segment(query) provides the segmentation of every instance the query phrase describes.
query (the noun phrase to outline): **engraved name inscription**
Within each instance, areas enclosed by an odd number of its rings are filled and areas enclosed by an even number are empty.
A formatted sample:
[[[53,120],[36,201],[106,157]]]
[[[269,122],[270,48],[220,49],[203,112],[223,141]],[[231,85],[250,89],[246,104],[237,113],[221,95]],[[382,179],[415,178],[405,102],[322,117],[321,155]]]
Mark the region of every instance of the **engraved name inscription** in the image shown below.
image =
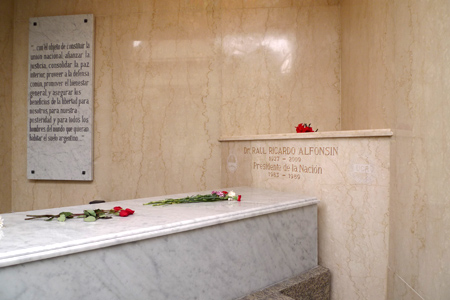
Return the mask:
[[[263,147],[244,147],[242,152],[246,155],[253,155],[255,158],[252,164],[252,169],[259,172],[263,172],[270,178],[276,178],[294,180],[299,180],[306,175],[322,175],[325,170],[321,165],[313,162],[311,158],[315,156],[339,156],[339,147],[333,146],[328,146],[294,147],[261,146]]]

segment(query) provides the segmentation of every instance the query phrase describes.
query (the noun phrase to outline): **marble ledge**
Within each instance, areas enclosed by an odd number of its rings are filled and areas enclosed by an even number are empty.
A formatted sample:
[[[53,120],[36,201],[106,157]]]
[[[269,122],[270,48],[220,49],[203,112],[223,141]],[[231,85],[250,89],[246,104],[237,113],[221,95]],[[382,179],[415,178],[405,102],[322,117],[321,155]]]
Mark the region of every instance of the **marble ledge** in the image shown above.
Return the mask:
[[[285,140],[308,139],[313,139],[336,138],[357,138],[380,137],[390,137],[394,135],[391,129],[371,129],[369,130],[358,130],[336,131],[306,133],[304,133],[269,134],[261,135],[235,136],[224,136],[219,139],[220,142],[249,141],[274,140]]]
[[[164,196],[120,201],[91,205],[84,205],[35,211],[2,214],[5,226],[2,230],[4,234],[0,244],[0,268],[13,265],[76,253],[183,232],[215,225],[316,204],[319,202],[316,198],[300,195],[246,187],[228,188],[242,195],[242,202],[234,202],[225,201],[209,203],[199,203],[158,207],[143,204],[151,201],[155,201],[167,198],[177,198],[210,192],[198,192]],[[115,206],[120,206],[133,209],[137,212],[131,217],[123,218],[115,217],[109,220],[101,220],[91,223],[84,223],[82,219],[69,220],[61,223],[56,221],[46,222],[42,220],[24,220],[27,214],[57,214],[63,211],[78,213],[86,209],[103,209],[108,210]]]

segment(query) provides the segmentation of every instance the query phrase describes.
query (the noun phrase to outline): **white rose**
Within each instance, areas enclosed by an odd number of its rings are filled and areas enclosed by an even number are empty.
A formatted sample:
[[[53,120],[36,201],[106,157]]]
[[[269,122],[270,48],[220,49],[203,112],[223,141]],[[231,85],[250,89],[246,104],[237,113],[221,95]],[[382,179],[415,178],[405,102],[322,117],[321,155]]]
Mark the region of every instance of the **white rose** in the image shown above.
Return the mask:
[[[230,201],[234,200],[234,199],[236,195],[234,191],[230,191],[228,194],[228,200]]]

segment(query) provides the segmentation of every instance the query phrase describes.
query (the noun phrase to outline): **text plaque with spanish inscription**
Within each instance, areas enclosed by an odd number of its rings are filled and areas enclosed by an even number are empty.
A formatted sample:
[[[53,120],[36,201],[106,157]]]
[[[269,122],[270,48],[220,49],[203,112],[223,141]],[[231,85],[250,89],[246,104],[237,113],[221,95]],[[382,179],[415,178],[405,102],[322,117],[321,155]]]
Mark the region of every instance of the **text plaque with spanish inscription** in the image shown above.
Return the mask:
[[[29,23],[28,91],[27,174],[28,179],[53,180],[77,180],[88,181],[93,180],[93,88],[94,15],[72,15],[65,16],[30,18]]]

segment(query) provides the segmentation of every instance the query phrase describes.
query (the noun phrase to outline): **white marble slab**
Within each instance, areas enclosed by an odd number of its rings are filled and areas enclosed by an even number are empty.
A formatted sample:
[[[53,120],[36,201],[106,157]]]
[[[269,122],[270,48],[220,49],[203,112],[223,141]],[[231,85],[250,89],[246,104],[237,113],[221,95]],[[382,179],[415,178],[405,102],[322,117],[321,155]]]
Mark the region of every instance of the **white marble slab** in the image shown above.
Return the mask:
[[[0,299],[37,299],[49,296],[65,296],[69,290],[79,297],[88,296],[92,299],[186,299],[234,299],[317,266],[317,199],[310,197],[252,188],[241,187],[233,189],[242,196],[242,201],[176,205],[160,207],[144,206],[143,203],[170,197],[179,197],[196,193],[175,195],[38,211],[31,214],[56,213],[63,211],[79,212],[87,208],[109,209],[117,205],[135,210],[135,215],[124,218],[116,218],[88,223],[79,218],[64,222],[36,220],[24,221],[26,212],[1,215],[4,219],[3,237],[0,241],[0,281],[3,287],[0,291]],[[101,289],[103,294],[93,295],[88,291]],[[120,289],[123,285],[129,287],[126,292]]]

